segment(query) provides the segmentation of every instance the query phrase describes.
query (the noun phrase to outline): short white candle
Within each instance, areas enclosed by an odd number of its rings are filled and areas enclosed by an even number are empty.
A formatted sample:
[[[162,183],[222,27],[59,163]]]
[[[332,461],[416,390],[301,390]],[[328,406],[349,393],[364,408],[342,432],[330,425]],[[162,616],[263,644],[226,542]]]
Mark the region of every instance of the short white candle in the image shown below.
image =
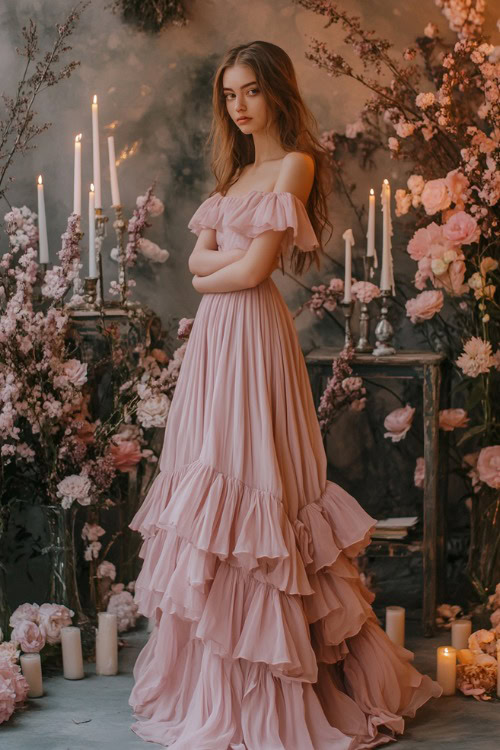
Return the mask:
[[[352,301],[352,294],[351,290],[352,280],[352,246],[354,242],[353,230],[349,228],[344,232],[342,236],[345,241],[345,270],[344,293],[343,301],[347,303]]]
[[[95,198],[94,185],[91,183],[89,194],[89,277],[93,278],[97,277],[95,243]]]
[[[63,669],[63,674],[66,679],[76,680],[84,677],[82,648],[81,641],[81,633],[80,628],[73,626],[66,626],[61,629],[61,638]]]
[[[103,675],[113,675],[117,674],[118,668],[118,642],[117,617],[115,613],[98,612],[98,621],[99,625],[96,636],[96,674]]]
[[[37,184],[38,202],[38,219],[39,241],[39,263],[49,263],[48,247],[47,228],[45,207],[44,194],[44,188],[41,174],[39,175]]]
[[[376,269],[378,266],[378,260],[375,247],[375,198],[374,189],[370,188],[369,201],[368,223],[367,236],[367,257],[373,257],[374,260],[373,265]]]
[[[392,605],[386,607],[386,632],[389,638],[396,644],[404,647],[405,637],[405,608],[400,606]]]
[[[113,206],[121,205],[117,176],[115,152],[114,137],[109,135],[108,140],[108,148],[110,172],[111,183],[112,203]]]
[[[81,216],[81,151],[82,143],[81,145],[82,134],[78,134],[75,138],[74,168],[74,189],[73,212],[80,216]]]
[[[437,648],[437,674],[436,679],[443,689],[443,695],[453,695],[456,691],[456,649],[452,646],[442,646]]]
[[[92,127],[93,149],[93,181],[95,188],[95,208],[102,208],[101,189],[100,153],[99,142],[98,108],[97,99],[97,95],[94,95],[92,105]]]
[[[29,686],[28,697],[34,698],[44,696],[42,677],[41,662],[40,653],[23,653],[20,657],[21,670]]]
[[[455,620],[451,625],[451,645],[458,650],[468,648],[468,640],[472,630],[472,625],[471,620],[463,619]]]

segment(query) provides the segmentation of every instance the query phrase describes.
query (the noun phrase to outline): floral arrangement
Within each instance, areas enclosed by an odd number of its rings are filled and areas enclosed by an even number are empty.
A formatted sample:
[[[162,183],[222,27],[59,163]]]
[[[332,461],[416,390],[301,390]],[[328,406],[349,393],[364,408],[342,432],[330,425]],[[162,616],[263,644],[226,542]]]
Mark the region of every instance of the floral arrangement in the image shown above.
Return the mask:
[[[20,709],[24,707],[27,696],[29,690],[29,686],[24,676],[22,675],[18,660],[20,653],[14,641],[2,642],[0,633],[0,724],[8,720],[12,715],[16,709]]]
[[[328,380],[325,390],[322,395],[318,409],[318,415],[321,431],[324,436],[334,420],[342,410],[349,408],[354,411],[362,411],[366,404],[366,392],[362,378],[354,376],[350,363],[355,351],[351,348],[346,348],[333,360],[332,369],[333,374]]]
[[[500,368],[499,337],[498,269],[500,176],[496,166],[499,146],[500,116],[498,83],[500,75],[500,47],[494,47],[483,33],[485,0],[434,0],[459,39],[449,44],[434,23],[427,24],[419,37],[399,54],[391,52],[392,43],[363,28],[359,18],[343,10],[337,3],[314,0],[296,0],[300,5],[326,18],[326,25],[339,24],[345,32],[344,40],[359,58],[358,67],[328,48],[327,42],[312,38],[306,57],[331,77],[345,76],[365,86],[371,92],[356,121],[346,127],[345,134],[325,130],[321,139],[329,153],[337,187],[350,201],[365,234],[363,209],[356,209],[343,171],[342,152],[358,153],[363,167],[372,163],[377,150],[400,162],[408,174],[405,186],[395,191],[396,214],[400,219],[401,248],[416,264],[413,289],[404,300],[395,300],[415,327],[416,334],[431,348],[446,353],[453,364],[453,408],[440,415],[440,428],[448,431],[463,430],[450,444],[451,469],[461,475],[476,500],[470,502],[472,534],[467,571],[479,597],[485,602],[500,572],[499,529],[500,447],[498,401],[492,397]],[[403,439],[412,413],[406,407],[386,419],[386,435],[393,440]],[[416,483],[423,484],[423,460],[418,458],[415,475]],[[400,293],[410,286],[400,281]],[[471,464],[471,454],[478,461]]]
[[[115,13],[121,13],[124,20],[137,26],[141,31],[157,33],[171,24],[174,26],[185,26],[188,22],[183,0],[114,0],[107,6]]]

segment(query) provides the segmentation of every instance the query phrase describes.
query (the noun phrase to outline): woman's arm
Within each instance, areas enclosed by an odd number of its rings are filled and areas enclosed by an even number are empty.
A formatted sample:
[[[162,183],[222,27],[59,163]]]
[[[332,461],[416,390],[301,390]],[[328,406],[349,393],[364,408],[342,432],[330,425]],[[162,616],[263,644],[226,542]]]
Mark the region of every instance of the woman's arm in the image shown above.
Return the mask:
[[[188,267],[191,273],[201,276],[205,276],[214,272],[242,258],[245,252],[244,250],[234,249],[230,251],[219,252],[216,237],[216,231],[211,228],[206,228],[201,230],[194,248],[188,260]]]

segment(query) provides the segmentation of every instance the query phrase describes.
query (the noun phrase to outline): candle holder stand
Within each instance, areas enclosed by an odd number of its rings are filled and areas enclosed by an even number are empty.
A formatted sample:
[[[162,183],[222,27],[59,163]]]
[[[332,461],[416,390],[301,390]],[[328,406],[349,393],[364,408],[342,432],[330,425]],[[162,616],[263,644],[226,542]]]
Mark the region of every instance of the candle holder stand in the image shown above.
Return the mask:
[[[359,326],[359,339],[355,348],[355,351],[359,353],[370,353],[374,350],[370,343],[370,315],[368,303],[361,303]],[[364,273],[364,280],[367,281],[372,277],[373,273],[374,257],[365,256],[363,259]]]
[[[72,291],[73,295],[84,296],[84,290],[83,283],[80,276],[80,271],[78,274],[73,280],[73,284]],[[80,243],[84,236],[84,234],[81,230],[81,216],[78,214],[77,233],[76,235],[78,246],[80,246]],[[81,258],[81,251],[80,253],[80,260]]]
[[[352,348],[354,343],[353,335],[351,328],[351,319],[354,307],[354,301],[347,302],[343,299],[339,304],[341,306],[345,321],[345,332],[344,349]]]
[[[393,326],[388,319],[388,315],[391,292],[390,290],[381,290],[382,304],[379,319],[375,330],[376,342],[376,346],[372,353],[375,356],[386,356],[395,354],[396,350],[392,343],[392,338],[394,334]]]
[[[126,263],[126,248],[125,243],[126,223],[124,219],[121,205],[115,205],[114,208],[116,217],[112,227],[115,229],[117,240],[117,247],[119,255],[118,259],[119,267],[118,282],[119,286],[120,304],[124,309],[131,306],[128,296],[128,285]]]
[[[103,214],[102,208],[95,208],[95,224],[96,228],[95,235],[96,267],[98,270],[98,277],[99,282],[96,289],[96,300],[97,306],[101,307],[104,302],[103,273],[102,264],[102,255],[101,251],[104,240],[107,234],[106,229],[106,222],[108,221],[108,217]]]
[[[85,277],[84,282],[84,304],[78,307],[81,309],[92,310],[97,310],[100,306],[97,300],[97,287],[98,277]]]

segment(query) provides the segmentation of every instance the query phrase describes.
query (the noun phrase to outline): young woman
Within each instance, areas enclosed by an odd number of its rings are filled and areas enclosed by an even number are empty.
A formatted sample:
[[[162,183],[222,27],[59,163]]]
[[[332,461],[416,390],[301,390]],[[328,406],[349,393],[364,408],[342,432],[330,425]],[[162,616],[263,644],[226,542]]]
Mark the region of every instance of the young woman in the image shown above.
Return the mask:
[[[361,581],[353,559],[369,541],[375,522],[350,495],[326,478],[327,463],[304,359],[290,313],[270,274],[285,257],[297,274],[321,253],[321,232],[327,225],[325,155],[314,133],[314,120],[301,99],[290,57],[275,44],[258,41],[230,50],[217,71],[213,91],[212,165],[218,186],[193,215],[188,227],[199,236],[189,261],[195,289],[203,295],[191,330],[168,419],[158,477],[129,527],[143,533],[143,566],[136,583],[135,597],[142,615],[155,617],[155,626],[136,662],[130,703],[138,720],[131,729],[144,739],[180,750],[344,750],[379,746],[403,731],[404,719],[442,688],[410,665],[413,653],[390,642],[370,606],[374,598]]]

